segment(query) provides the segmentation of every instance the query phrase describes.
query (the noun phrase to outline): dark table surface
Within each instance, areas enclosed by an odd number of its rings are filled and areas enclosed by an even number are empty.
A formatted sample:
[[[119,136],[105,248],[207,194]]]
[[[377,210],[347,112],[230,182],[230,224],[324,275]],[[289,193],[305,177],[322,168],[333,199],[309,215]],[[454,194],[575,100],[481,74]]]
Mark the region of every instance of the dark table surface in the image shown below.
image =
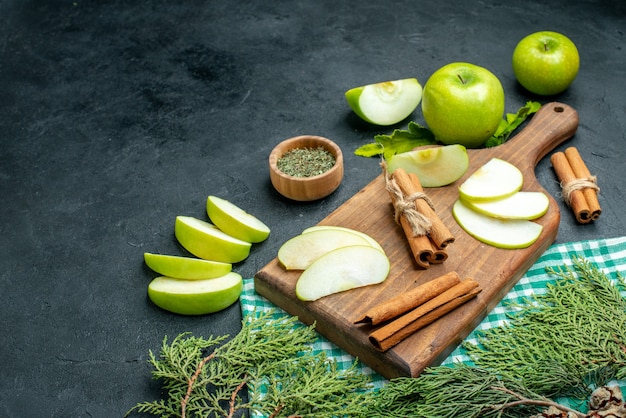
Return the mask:
[[[528,100],[562,101],[579,111],[580,125],[576,136],[558,148],[577,146],[600,185],[603,214],[595,224],[579,225],[561,201],[562,217],[557,243],[626,235],[624,180],[626,64],[625,40],[626,10],[623,1],[420,1],[363,2],[359,1],[190,1],[0,0],[0,300],[1,342],[0,417],[105,417],[120,416],[138,402],[159,397],[159,385],[149,379],[148,350],[158,350],[164,337],[189,332],[205,336],[237,333],[242,318],[237,304],[211,316],[185,317],[164,312],[147,300],[147,284],[156,275],[143,265],[143,252],[185,254],[172,235],[176,215],[204,217],[207,195],[219,195],[255,214],[273,229],[270,239],[254,247],[249,258],[233,268],[248,278],[273,258],[283,241],[320,221],[379,174],[378,160],[353,156],[354,150],[378,134],[405,127],[408,120],[424,123],[419,109],[399,125],[383,129],[361,122],[347,107],[343,94],[348,88],[379,81],[416,77],[423,83],[437,68],[454,61],[466,61],[487,67],[500,78],[506,93],[506,112],[514,112]],[[281,197],[269,183],[267,157],[279,141],[300,134],[324,135],[338,143],[345,153],[345,178],[339,189],[326,199],[299,204]],[[568,35],[578,46],[582,65],[577,80],[564,94],[549,98],[534,97],[517,86],[511,67],[511,53],[521,37],[539,30],[554,30]],[[537,178],[556,197],[560,189],[546,157],[537,165]]]

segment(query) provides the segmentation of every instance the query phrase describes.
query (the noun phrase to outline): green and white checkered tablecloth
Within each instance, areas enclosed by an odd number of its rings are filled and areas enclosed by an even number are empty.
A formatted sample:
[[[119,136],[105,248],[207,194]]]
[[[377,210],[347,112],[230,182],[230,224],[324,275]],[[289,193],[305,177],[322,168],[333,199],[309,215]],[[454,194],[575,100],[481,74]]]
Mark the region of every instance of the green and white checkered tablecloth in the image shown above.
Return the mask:
[[[558,244],[553,244],[531,267],[503,299],[483,320],[474,331],[467,336],[466,341],[476,342],[476,332],[504,324],[508,310],[507,305],[512,302],[521,303],[524,298],[534,294],[544,293],[546,289],[546,283],[555,279],[546,273],[546,267],[572,266],[572,257],[577,256],[582,257],[593,263],[611,278],[617,274],[626,275],[626,237],[615,238]],[[244,318],[255,311],[268,311],[274,309],[277,317],[285,315],[285,312],[255,292],[253,279],[246,279],[240,302]],[[354,358],[323,336],[319,335],[318,340],[313,343],[312,350],[325,350],[328,356],[336,361],[339,368],[348,368],[353,365]],[[449,365],[456,362],[469,363],[469,358],[462,347],[458,347],[443,361],[442,365]],[[385,382],[384,378],[364,364],[359,364],[362,372],[370,376],[374,388],[382,386]]]

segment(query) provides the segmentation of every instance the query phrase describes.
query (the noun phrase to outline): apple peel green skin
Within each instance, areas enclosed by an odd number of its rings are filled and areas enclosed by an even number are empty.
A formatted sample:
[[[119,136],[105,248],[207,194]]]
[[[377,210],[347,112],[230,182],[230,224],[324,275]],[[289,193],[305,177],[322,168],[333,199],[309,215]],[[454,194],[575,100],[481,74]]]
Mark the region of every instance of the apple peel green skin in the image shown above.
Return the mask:
[[[296,284],[295,291],[297,297],[304,301],[313,301],[332,294],[346,291],[360,287],[382,283],[388,276],[390,269],[390,262],[386,255],[376,248],[369,246],[356,245],[339,248],[329,252],[319,258],[305,270],[301,274]]]
[[[386,126],[395,124],[407,118],[418,106],[422,98],[422,87],[416,78],[402,79],[371,84],[350,89],[345,94],[346,99],[351,109],[362,119],[369,123],[382,126]]]
[[[280,264],[287,270],[304,270],[319,258],[329,252],[342,247],[356,245],[360,245],[371,246],[368,240],[348,230],[328,229],[321,229],[319,230],[300,234],[286,241],[279,249],[277,257]]]
[[[248,257],[252,244],[233,237],[220,230],[214,225],[208,222],[188,216],[177,216],[175,224],[175,235],[180,244],[188,251],[197,257],[202,259],[234,264],[241,261]]]
[[[466,149],[463,145],[455,144],[454,145],[427,147],[393,155],[387,163],[388,172],[391,173],[399,168],[403,168],[406,172],[415,174],[419,179],[422,187],[429,188],[440,187],[448,185],[454,182],[463,176],[469,167],[469,157]]]
[[[513,71],[518,82],[527,90],[532,93],[543,96],[555,95],[564,91],[570,86],[578,74],[580,63],[579,53],[574,43],[565,35],[551,31],[539,31],[531,34],[523,38],[515,47],[512,58]]]
[[[478,212],[491,217],[503,219],[514,219],[531,220],[538,219],[546,213],[549,207],[549,200],[545,193],[539,192],[526,192],[520,191],[508,197],[492,201],[480,202],[465,201],[466,205],[472,209]]]
[[[455,144],[461,144],[468,148],[477,148],[483,145],[487,139],[491,137],[498,127],[503,118],[505,99],[504,91],[502,85],[497,77],[487,69],[473,64],[462,62],[455,62],[443,66],[431,75],[424,86],[422,102],[422,112],[425,121],[437,140],[446,145]]]
[[[203,315],[220,311],[235,303],[239,299],[243,286],[242,276],[234,272],[230,272],[223,276],[216,278],[201,280],[185,280],[161,276],[152,280],[148,287],[148,296],[155,305],[170,312],[183,315]]]
[[[492,158],[468,177],[459,187],[459,193],[461,198],[466,201],[476,201],[481,202],[498,200],[512,195],[520,191],[523,185],[523,175],[519,169],[514,165],[504,160],[497,158]]]
[[[209,279],[219,277],[229,273],[232,269],[232,264],[195,258],[169,255],[157,254],[146,252],[144,255],[145,264],[155,272],[167,277],[190,280],[196,280]]]
[[[370,245],[384,252],[383,248],[378,241],[364,232],[345,227],[330,225],[316,225],[305,229],[302,232],[303,234],[320,230],[337,230],[344,231],[356,234],[368,241]]]
[[[471,236],[484,243],[498,248],[509,249],[519,249],[528,247],[534,243],[539,237],[544,229],[540,224],[527,220],[511,219],[499,219],[485,215],[471,209],[463,201],[459,199],[454,204],[452,208],[453,215],[457,223]]]
[[[257,218],[234,204],[224,199],[214,196],[209,196],[207,199],[206,210],[211,222],[222,231],[231,236],[250,243],[258,243],[267,239],[270,233],[270,228]]]

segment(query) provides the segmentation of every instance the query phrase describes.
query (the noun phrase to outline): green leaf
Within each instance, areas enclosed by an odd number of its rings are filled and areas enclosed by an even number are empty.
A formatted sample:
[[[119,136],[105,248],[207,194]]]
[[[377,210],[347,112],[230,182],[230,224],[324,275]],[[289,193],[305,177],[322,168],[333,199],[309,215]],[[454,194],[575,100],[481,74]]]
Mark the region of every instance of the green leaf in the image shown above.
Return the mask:
[[[537,112],[541,108],[541,104],[537,102],[529,101],[526,105],[520,108],[517,113],[510,113],[506,114],[506,118],[502,120],[494,134],[486,141],[485,146],[486,148],[498,146],[506,142],[514,130],[518,128],[529,116]]]
[[[429,129],[411,121],[406,130],[395,129],[391,135],[379,134],[374,137],[376,142],[367,144],[362,146],[355,151],[355,155],[367,157],[377,156],[382,154],[385,160],[396,154],[409,151],[418,146],[437,144],[434,136]]]

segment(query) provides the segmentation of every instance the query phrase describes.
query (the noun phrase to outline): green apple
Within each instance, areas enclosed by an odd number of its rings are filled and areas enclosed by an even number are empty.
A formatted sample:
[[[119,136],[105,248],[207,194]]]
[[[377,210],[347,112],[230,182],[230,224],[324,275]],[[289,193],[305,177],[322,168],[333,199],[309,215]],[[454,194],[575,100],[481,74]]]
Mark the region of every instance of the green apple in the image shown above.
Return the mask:
[[[242,261],[249,255],[251,247],[251,243],[233,237],[222,231],[214,225],[208,222],[193,217],[185,216],[177,216],[175,224],[175,235],[180,244],[191,253],[197,257],[207,260],[217,261],[227,263],[234,263]]]
[[[465,201],[466,205],[472,209],[485,215],[502,219],[520,219],[531,220],[536,219],[544,215],[547,211],[549,207],[549,201],[547,196],[541,192],[526,192],[520,191],[508,197],[492,201],[480,202]]]
[[[473,64],[461,62],[455,62],[444,66],[432,74],[424,86],[422,105],[423,118],[437,140],[445,144],[461,144],[468,148],[478,148],[495,132],[503,118],[505,100],[503,88],[498,78],[491,72],[485,68]]]
[[[196,258],[157,254],[146,252],[144,255],[145,264],[154,271],[164,276],[175,278],[191,280],[208,279],[222,276],[228,273],[232,270],[232,265],[228,263],[206,260]]]
[[[345,94],[346,100],[353,111],[361,118],[370,123],[383,126],[391,125],[399,122],[405,119],[416,109],[420,102],[422,97],[422,86],[415,77],[405,79],[376,83],[350,89]]]
[[[216,312],[224,309],[236,302],[240,296],[243,286],[242,276],[234,272],[230,272],[223,276],[211,279],[197,280],[186,280],[161,276],[152,280],[148,287],[148,296],[153,303],[163,309],[175,313],[185,315],[201,315]]]
[[[247,242],[254,243],[261,242],[268,238],[270,231],[269,227],[257,218],[227,200],[214,196],[208,196],[206,206],[207,214],[214,225],[224,232],[231,236]]]
[[[398,168],[402,168],[408,173],[414,173],[419,179],[422,187],[441,187],[452,183],[460,178],[467,171],[469,164],[469,157],[466,149],[463,145],[457,144],[444,146],[426,147],[403,153],[393,155],[387,163],[389,174]]]
[[[359,235],[347,230],[331,229],[321,229],[316,231],[300,234],[288,240],[279,248],[277,258],[281,265],[287,270],[303,270],[307,268],[317,259],[326,253],[338,248],[353,245],[370,245],[369,241]]]
[[[302,231],[303,235],[305,233],[312,232],[320,230],[329,230],[327,229],[345,231],[356,234],[368,241],[370,245],[384,252],[383,247],[373,238],[364,232],[345,227],[329,225],[314,225],[316,226],[309,227]]]
[[[471,209],[460,199],[454,203],[452,210],[453,215],[458,224],[470,235],[482,242],[500,248],[510,249],[525,248],[533,244],[538,238],[543,230],[542,226],[534,222],[528,220],[512,219],[500,219],[485,215]]]
[[[540,31],[524,37],[515,47],[512,58],[513,71],[519,83],[530,92],[545,96],[558,94],[567,89],[577,76],[580,62],[578,50],[573,42],[565,35],[550,31]]]
[[[310,265],[300,276],[296,284],[295,293],[300,300],[313,301],[328,295],[353,289],[359,287],[382,283],[387,277],[390,270],[390,262],[386,255],[376,248],[369,246],[356,245],[338,248],[323,255]]]
[[[481,202],[498,200],[513,195],[521,190],[523,183],[523,175],[517,167],[507,161],[497,158],[493,158],[486,163],[470,175],[459,187],[459,193],[462,199],[468,201],[476,201]]]

